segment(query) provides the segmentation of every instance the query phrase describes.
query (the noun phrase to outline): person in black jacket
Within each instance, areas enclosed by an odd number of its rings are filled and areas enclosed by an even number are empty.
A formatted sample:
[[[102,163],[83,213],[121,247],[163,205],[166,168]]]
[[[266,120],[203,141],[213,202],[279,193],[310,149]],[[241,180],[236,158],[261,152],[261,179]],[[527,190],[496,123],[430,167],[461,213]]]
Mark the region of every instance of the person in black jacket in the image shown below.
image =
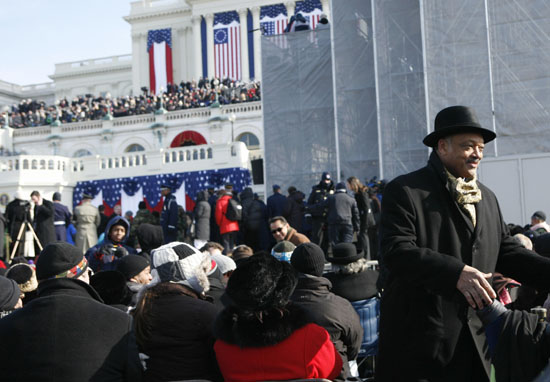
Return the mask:
[[[240,226],[244,240],[244,243],[252,248],[255,252],[261,249],[266,249],[262,245],[263,239],[266,234],[267,228],[267,224],[266,209],[264,205],[255,198],[251,188],[245,188],[241,194],[241,201],[243,209],[242,221]]]
[[[352,243],[342,243],[335,245],[332,249],[333,256],[328,258],[328,261],[332,263],[332,271],[324,275],[332,284],[332,292],[346,299],[351,302],[369,299],[378,295],[376,284],[379,272],[375,270],[368,269],[366,260],[361,252],[357,252],[356,246]]]
[[[0,358],[10,362],[3,362],[0,380],[11,381],[19,380],[34,381],[49,379],[59,381],[140,381],[142,371],[135,339],[132,329],[132,318],[119,310],[105,305],[97,293],[88,283],[87,263],[81,252],[73,245],[63,242],[54,242],[45,247],[37,261],[36,272],[39,281],[38,297],[25,306],[0,320]]]
[[[152,268],[153,281],[147,286],[144,294],[138,302],[134,315],[135,319],[137,341],[141,352],[147,356],[144,381],[168,381],[197,380],[222,381],[213,349],[214,340],[212,327],[218,311],[205,294],[211,286],[207,274],[211,267],[211,258],[207,252],[203,253],[186,243],[174,242],[162,246],[152,252]]]
[[[25,234],[26,228],[21,231],[21,226],[23,225],[25,221],[31,223],[30,213],[31,203],[27,200],[25,200],[22,192],[18,191],[15,195],[15,199],[6,206],[5,216],[7,221],[8,232],[11,239],[9,256],[12,254],[15,244],[18,243],[17,250],[13,257],[23,256],[25,252],[24,243],[25,245]],[[18,242],[17,240],[20,230],[21,234]]]
[[[328,236],[326,226],[327,209],[323,203],[328,197],[330,195],[334,194],[334,185],[331,176],[328,172],[324,172],[320,181],[317,185],[313,186],[307,202],[307,217],[308,213],[311,217],[311,241],[321,247],[326,254],[328,250]],[[319,206],[323,206],[320,209]]]
[[[337,381],[342,381],[350,376],[348,361],[356,359],[360,348],[363,336],[363,330],[358,315],[349,301],[331,292],[332,285],[330,281],[323,276],[325,256],[321,248],[313,243],[304,243],[297,247],[293,253],[290,261],[292,265],[299,273],[297,286],[291,297],[293,303],[303,309],[309,319],[327,330],[333,343],[343,360],[343,370]]]
[[[272,186],[273,194],[267,198],[267,206],[268,218],[271,218],[275,216],[281,216],[283,213],[287,198],[282,194],[280,186],[276,184]]]
[[[328,234],[330,245],[333,246],[342,242],[347,242],[349,243],[353,241],[353,233],[359,231],[359,211],[357,207],[357,203],[354,198],[347,194],[347,190],[344,183],[338,183],[336,187],[336,193],[330,196],[320,205],[328,207],[327,221],[328,223]]]
[[[160,223],[163,229],[164,243],[169,243],[177,240],[178,228],[178,205],[175,197],[172,193],[171,186],[167,184],[163,184],[161,187],[161,193],[164,198]]]
[[[47,200],[43,199],[38,191],[33,191],[31,194],[31,199],[34,204],[34,226],[35,232],[43,248],[50,243],[56,241],[56,236],[55,232],[54,219],[55,212],[53,203]],[[38,254],[40,251],[37,245],[35,245],[35,250]]]
[[[290,226],[294,228],[300,233],[304,233],[302,229],[302,225],[305,209],[304,200],[305,196],[302,192],[297,190],[294,186],[288,188],[288,195],[286,203],[283,212],[282,216],[286,218]]]
[[[364,256],[368,260],[372,259],[370,251],[371,246],[370,246],[368,229],[376,227],[376,223],[372,205],[372,200],[369,195],[367,186],[363,185],[358,178],[352,176],[347,179],[347,183],[350,189],[354,194],[359,212],[360,220],[360,226],[357,234],[358,244],[358,248],[363,251]]]

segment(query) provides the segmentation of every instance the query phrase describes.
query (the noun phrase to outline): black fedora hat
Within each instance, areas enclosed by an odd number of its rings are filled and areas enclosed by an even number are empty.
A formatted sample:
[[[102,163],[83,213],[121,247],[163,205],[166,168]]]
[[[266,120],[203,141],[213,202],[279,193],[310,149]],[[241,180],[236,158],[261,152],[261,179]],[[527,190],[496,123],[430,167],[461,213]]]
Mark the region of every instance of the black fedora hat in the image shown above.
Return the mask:
[[[356,245],[352,243],[340,243],[333,246],[332,251],[333,257],[328,257],[327,260],[332,263],[337,264],[348,264],[356,261],[364,257],[362,251],[358,251]]]
[[[481,127],[481,126],[473,109],[465,106],[451,106],[440,111],[435,118],[435,124],[434,131],[425,137],[423,142],[426,146],[433,147],[437,146],[439,139],[455,134],[462,133],[477,133],[482,135],[485,143],[492,141],[496,138],[496,134],[492,131]]]

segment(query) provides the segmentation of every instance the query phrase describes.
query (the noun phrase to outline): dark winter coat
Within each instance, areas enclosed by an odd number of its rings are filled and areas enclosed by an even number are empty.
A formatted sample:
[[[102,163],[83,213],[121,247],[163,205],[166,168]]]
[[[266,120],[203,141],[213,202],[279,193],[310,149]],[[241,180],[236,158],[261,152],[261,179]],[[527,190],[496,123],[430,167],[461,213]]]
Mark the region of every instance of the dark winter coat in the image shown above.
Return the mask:
[[[446,172],[437,154],[433,151],[427,166],[414,172],[398,177],[386,186],[382,204],[381,233],[382,262],[389,272],[381,302],[381,312],[378,372],[381,381],[400,380],[415,380],[432,375],[444,374],[441,370],[450,362],[462,329],[468,325],[472,333],[478,333],[481,323],[455,286],[465,264],[470,265],[485,273],[497,271],[516,280],[543,287],[550,283],[550,261],[522,247],[509,235],[494,193],[478,181],[483,198],[476,206],[477,225],[473,227],[471,220],[462,212],[448,190]],[[482,350],[486,338],[482,335],[475,335],[474,340]],[[452,380],[461,381],[465,378],[456,372]]]
[[[353,274],[329,273],[322,275],[331,282],[332,286],[331,291],[335,294],[342,297],[351,302],[363,300],[375,297],[378,293],[376,285],[378,277],[378,271],[368,269],[361,272]]]
[[[210,240],[210,227],[211,207],[207,200],[209,196],[208,191],[200,191],[197,196],[197,203],[194,209],[195,229],[195,238],[199,240]]]
[[[13,241],[15,241],[19,232],[21,225],[24,221],[26,216],[27,220],[31,222],[29,211],[30,207],[30,203],[27,201],[19,199],[15,199],[6,205],[5,217],[7,221],[8,228],[8,232]],[[23,238],[24,241],[24,235]]]
[[[355,231],[359,231],[359,211],[357,207],[357,203],[354,198],[349,195],[343,190],[342,191],[338,191],[334,194],[328,197],[325,203],[328,205],[328,211],[327,220],[328,224],[343,224],[352,225]]]
[[[243,214],[242,225],[248,230],[255,231],[259,231],[262,225],[266,225],[267,221],[266,212],[264,207],[259,201],[255,200],[251,188],[246,188],[241,194],[241,202],[243,209]]]
[[[312,190],[308,198],[307,204],[313,218],[316,219],[325,219],[327,214],[326,208],[318,208],[318,206],[328,198],[328,196],[334,193],[334,184],[332,181],[327,185],[322,181],[316,185],[312,187]]]
[[[0,320],[0,358],[9,361],[2,364],[1,381],[65,381],[69,382],[88,381],[141,381],[141,369],[136,342],[132,330],[132,317],[116,309],[103,304],[95,290],[87,284],[79,280],[62,278],[43,281],[38,288],[38,297],[21,309]]]
[[[283,212],[286,202],[287,198],[280,193],[277,192],[267,198],[267,207],[268,219],[276,216],[282,216]]]
[[[330,335],[331,340],[344,361],[344,371],[349,377],[349,373],[347,361],[354,360],[357,356],[362,342],[363,330],[358,316],[350,302],[338,296],[331,292],[332,285],[328,279],[300,273],[297,286],[291,297],[291,301],[306,312],[308,319],[326,329]]]
[[[178,206],[176,198],[173,194],[170,194],[165,197],[160,220],[160,224],[163,229],[165,243],[169,243],[177,240],[178,226]]]
[[[365,231],[369,228],[374,227],[376,224],[374,213],[372,206],[372,201],[369,196],[367,192],[359,192],[355,193],[355,200],[356,200],[360,218],[360,230]]]
[[[305,195],[300,191],[293,191],[288,197],[283,211],[283,215],[286,219],[290,226],[291,226],[301,233],[302,230],[302,225],[303,217],[305,210],[304,201]]]
[[[53,203],[47,200],[43,199],[42,205],[35,205],[34,210],[34,224],[35,232],[42,246],[43,247],[52,242],[56,241],[56,237],[54,223],[54,216],[55,212],[54,208]]]
[[[214,339],[212,332],[212,326],[216,317],[217,311],[212,303],[186,295],[175,295],[167,294],[151,301],[151,310],[156,313],[151,316],[152,320],[149,324],[151,328],[151,335],[140,344],[140,351],[151,357],[146,362],[147,369],[144,373],[144,381],[176,381],[196,379],[204,379],[214,381],[221,381],[213,347]]]

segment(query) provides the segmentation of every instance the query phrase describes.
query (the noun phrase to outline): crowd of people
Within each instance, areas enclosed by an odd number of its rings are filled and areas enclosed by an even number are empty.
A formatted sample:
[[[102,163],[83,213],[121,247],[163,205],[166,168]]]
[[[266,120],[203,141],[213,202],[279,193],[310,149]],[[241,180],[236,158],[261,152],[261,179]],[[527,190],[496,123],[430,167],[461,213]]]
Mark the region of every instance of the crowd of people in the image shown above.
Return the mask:
[[[201,79],[197,81],[183,81],[179,84],[168,84],[166,90],[160,95],[149,93],[146,87],[142,88],[143,94],[112,97],[108,94],[101,96],[89,94],[78,96],[71,100],[64,98],[58,101],[53,105],[46,105],[45,102],[31,99],[26,99],[0,115],[0,126],[5,125],[5,119],[8,114],[8,125],[13,128],[21,128],[48,125],[57,120],[58,116],[61,123],[68,123],[103,119],[108,113],[115,118],[119,117],[153,113],[162,106],[168,111],[175,111],[209,106],[217,100],[221,105],[257,101],[261,99],[260,81],[243,82],[227,79],[223,80],[215,79]]]
[[[36,190],[28,196],[19,193],[7,207],[3,221],[11,238],[10,251],[0,263],[0,338],[13,354],[26,353],[1,374],[9,380],[22,372],[18,369],[43,348],[49,352],[26,376],[31,380],[53,374],[61,380],[103,380],[111,376],[118,380],[175,380],[198,379],[221,381],[287,380],[296,377],[315,377],[343,381],[359,374],[353,367],[362,343],[363,329],[351,302],[375,297],[378,272],[368,266],[364,252],[349,240],[332,241],[329,253],[306,237],[309,208],[325,209],[327,217],[333,207],[325,201],[339,195],[329,186],[330,174],[324,173],[325,195],[309,207],[302,193],[291,186],[289,198],[281,193],[279,185],[273,187],[274,192],[265,205],[248,187],[238,195],[229,183],[219,190],[204,190],[198,193],[194,210],[186,212],[177,202],[168,183],[160,186],[163,203],[162,214],[154,215],[143,201],[134,217],[129,211],[123,216],[119,205],[110,217],[91,204],[92,196],[84,193],[82,203],[71,212],[61,201],[61,194],[55,193],[50,202]],[[350,281],[360,288],[350,296],[345,285]],[[96,323],[97,316],[108,323],[108,331]],[[59,349],[71,345],[71,353],[62,357]],[[63,372],[69,363],[80,370]],[[37,238],[29,243],[24,237],[35,233]],[[34,328],[24,333],[18,330],[32,324]],[[263,241],[261,234],[270,232],[272,237]],[[331,291],[333,287],[344,292],[342,296]],[[37,318],[47,325],[35,326]],[[27,336],[34,336],[34,341],[23,340]],[[289,220],[304,234],[289,225]],[[86,332],[75,338],[76,331]]]
[[[193,212],[182,209],[168,184],[161,185],[162,213],[154,216],[143,201],[135,217],[131,213],[121,214],[120,205],[109,218],[91,204],[92,195],[82,194],[83,202],[71,213],[56,193],[50,202],[37,191],[18,197],[8,205],[4,221],[12,241],[6,261],[0,263],[0,358],[11,360],[3,365],[0,380],[41,380],[45,376],[68,381],[138,380],[279,381],[310,378],[350,381],[371,378],[371,368],[357,369],[368,330],[358,313],[358,303],[374,302],[372,319],[380,324],[376,352],[376,381],[522,381],[545,380],[550,374],[550,327],[543,315],[525,311],[542,304],[550,308],[550,226],[543,211],[534,212],[527,227],[504,224],[495,195],[475,178],[485,145],[497,137],[493,131],[482,128],[472,109],[458,105],[438,112],[434,130],[422,141],[433,150],[426,167],[388,182],[361,182],[356,176],[335,184],[326,171],[308,196],[291,186],[285,195],[277,184],[265,204],[249,187],[237,193],[231,184],[199,191]],[[373,266],[373,259],[380,260],[380,267]],[[23,240],[29,233],[36,239]]]

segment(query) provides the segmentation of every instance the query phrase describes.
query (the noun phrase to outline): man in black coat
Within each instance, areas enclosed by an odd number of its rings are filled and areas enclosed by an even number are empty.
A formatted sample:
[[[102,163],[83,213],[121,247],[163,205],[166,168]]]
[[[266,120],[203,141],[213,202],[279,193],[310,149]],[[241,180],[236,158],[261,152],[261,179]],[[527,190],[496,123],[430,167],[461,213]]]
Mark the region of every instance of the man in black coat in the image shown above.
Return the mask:
[[[132,317],[118,310],[105,305],[95,290],[89,285],[87,263],[81,252],[75,246],[62,242],[56,242],[45,247],[37,261],[36,274],[39,281],[38,297],[22,308],[0,320],[0,359],[9,360],[3,363],[0,380],[10,381],[21,380],[29,381],[49,379],[57,381],[140,381],[142,372],[135,340],[132,330]]]
[[[272,186],[273,194],[267,198],[267,205],[268,219],[277,216],[282,216],[285,205],[286,205],[287,199],[281,192],[280,186],[276,184]]]
[[[341,374],[335,381],[344,381],[347,377],[351,377],[348,362],[357,358],[363,336],[363,330],[358,315],[349,301],[331,292],[332,285],[330,281],[322,276],[324,268],[325,256],[321,248],[313,243],[305,243],[300,245],[294,250],[290,261],[292,265],[299,273],[298,283],[291,297],[292,302],[304,310],[308,319],[312,322],[326,329],[332,341],[343,360],[343,369]]]
[[[311,216],[311,236],[310,238],[312,242],[318,245],[327,253],[328,247],[328,236],[326,230],[326,217],[328,212],[326,207],[318,208],[327,199],[329,195],[334,194],[334,185],[331,176],[328,172],[323,172],[321,181],[317,185],[313,186],[307,202],[308,212]]]
[[[360,218],[356,200],[348,194],[344,183],[337,183],[335,194],[329,196],[327,200],[321,204],[328,206],[327,224],[328,222],[328,234],[330,245],[334,246],[339,243],[351,243],[353,240],[353,233],[359,231]]]
[[[377,366],[377,381],[488,381],[489,368],[486,339],[474,310],[489,304],[496,295],[490,284],[492,273],[497,271],[508,277],[538,287],[550,285],[550,261],[522,247],[510,235],[493,192],[476,180],[476,169],[483,156],[484,145],[496,137],[495,133],[481,127],[472,109],[462,106],[454,106],[440,111],[435,120],[435,130],[424,139],[424,144],[434,149],[426,167],[396,178],[386,186],[382,206],[381,229],[381,258],[386,281],[381,303],[379,355]]]
[[[34,204],[34,227],[36,235],[38,238],[42,247],[43,248],[50,243],[56,241],[56,236],[55,232],[54,219],[55,212],[53,203],[47,200],[43,199],[38,191],[33,191],[31,194],[31,199]],[[36,253],[40,253],[36,245],[35,246]]]

